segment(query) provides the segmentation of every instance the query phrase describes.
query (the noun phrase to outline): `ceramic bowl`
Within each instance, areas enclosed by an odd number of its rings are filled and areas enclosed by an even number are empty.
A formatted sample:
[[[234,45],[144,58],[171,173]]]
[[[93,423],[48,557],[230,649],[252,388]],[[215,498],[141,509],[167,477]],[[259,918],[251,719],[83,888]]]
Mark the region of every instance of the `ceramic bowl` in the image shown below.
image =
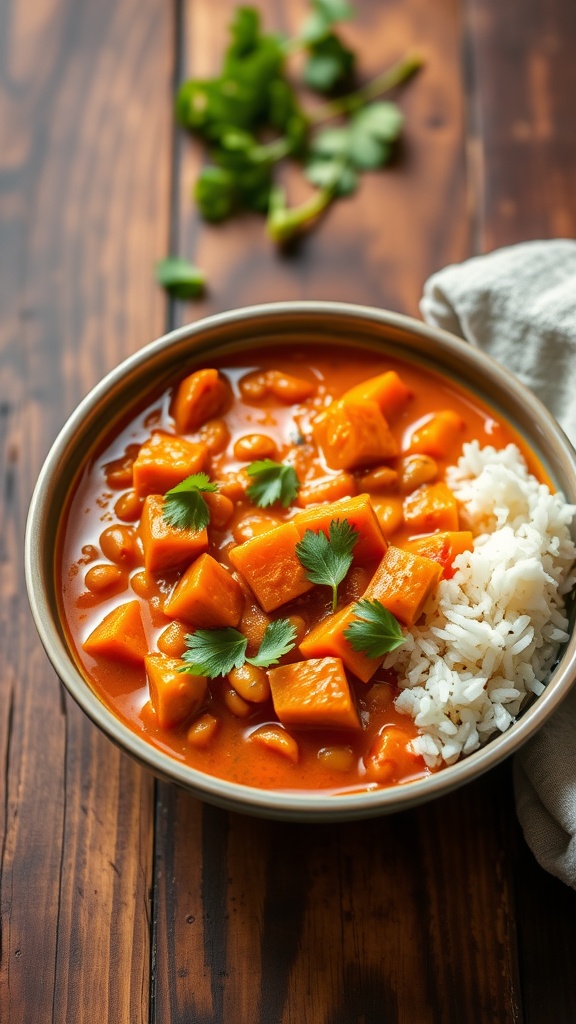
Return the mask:
[[[60,432],[44,464],[31,502],[26,535],[26,576],[31,607],[43,645],[60,679],[87,715],[112,740],[155,774],[187,788],[202,800],[239,812],[299,821],[360,819],[400,810],[437,797],[478,777],[514,752],[537,731],[565,697],[576,675],[576,637],[572,620],[571,635],[542,695],[533,701],[506,732],[490,740],[482,749],[433,775],[395,787],[344,795],[321,792],[277,792],[230,783],[188,768],[128,729],[98,698],[80,672],[71,653],[60,618],[54,559],[61,511],[75,479],[101,435],[129,412],[145,404],[146,396],[165,387],[189,369],[206,363],[206,356],[255,344],[308,340],[333,346],[356,344],[422,362],[464,385],[507,418],[536,454],[553,483],[571,503],[576,503],[576,454],[552,416],[518,380],[490,358],[458,338],[416,320],[384,310],[327,302],[288,302],[244,308],[212,316],[169,333],[138,351],[106,376],[79,405]]]

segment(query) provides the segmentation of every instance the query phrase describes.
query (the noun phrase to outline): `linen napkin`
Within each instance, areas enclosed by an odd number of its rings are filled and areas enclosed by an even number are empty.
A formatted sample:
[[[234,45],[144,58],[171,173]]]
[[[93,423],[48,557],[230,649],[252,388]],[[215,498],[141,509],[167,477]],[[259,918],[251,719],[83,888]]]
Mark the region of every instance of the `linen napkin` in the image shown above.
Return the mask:
[[[430,277],[425,284],[420,310],[426,321],[460,336],[501,362],[533,391],[558,421],[576,447],[576,240],[560,239],[517,244],[446,268]],[[514,783],[517,814],[527,842],[542,867],[576,889],[576,687],[543,727],[514,757]]]

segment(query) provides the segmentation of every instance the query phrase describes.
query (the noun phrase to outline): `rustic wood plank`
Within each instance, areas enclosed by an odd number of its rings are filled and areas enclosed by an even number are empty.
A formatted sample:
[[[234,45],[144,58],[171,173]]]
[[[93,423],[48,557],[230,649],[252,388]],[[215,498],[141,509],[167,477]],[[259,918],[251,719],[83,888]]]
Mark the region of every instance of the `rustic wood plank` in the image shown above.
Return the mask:
[[[502,773],[497,772],[463,792],[412,813],[351,825],[304,826],[253,820],[205,807],[170,786],[161,785],[161,818],[157,838],[156,963],[154,1018],[195,1024],[242,1019],[269,1024],[370,1024],[388,1019],[461,1024],[461,1020],[518,1022],[519,991],[507,848],[509,844],[509,801],[501,797]],[[260,301],[300,297],[341,299],[378,304],[415,313],[424,278],[442,265],[470,254],[471,232],[464,162],[464,109],[459,67],[459,4],[359,3],[360,16],[349,36],[365,56],[366,71],[372,74],[412,46],[422,47],[428,66],[401,98],[407,114],[407,136],[402,160],[393,170],[366,177],[356,198],[337,205],[291,258],[274,253],[264,236],[261,219],[248,217],[214,228],[202,226],[190,202],[190,186],[201,160],[197,146],[180,141],[179,249],[205,267],[212,290],[200,307],[181,306],[176,312],[180,321],[204,312]],[[233,3],[222,3],[217,22],[211,5],[201,0],[184,4],[183,74],[208,75],[216,69]],[[302,15],[302,3],[282,9],[271,3],[263,6],[268,25],[288,31]]]
[[[469,30],[467,38],[468,67],[475,99],[470,109],[471,147],[475,207],[478,215],[479,248],[483,251],[528,239],[576,236],[576,209],[573,196],[574,167],[576,163],[573,100],[576,89],[576,67],[573,57],[573,42],[576,35],[576,6],[568,0],[551,0],[543,5],[535,0],[513,0],[504,4],[494,0],[473,0],[469,7]]]
[[[25,598],[21,558],[26,507],[42,458],[66,415],[106,369],[162,331],[165,319],[164,297],[152,284],[152,262],[164,253],[168,234],[171,112],[172,26],[170,9],[151,0],[103,0],[99,3],[44,0],[37,4],[3,0],[0,9],[0,337],[2,355],[0,459],[2,506],[0,529],[0,633],[3,643],[3,667],[0,676],[0,754],[6,769],[0,785],[1,875],[0,1017],[5,1021],[148,1020],[149,942],[148,900],[152,879],[153,780],[109,744],[61,691],[36,638]]]
[[[543,4],[513,0],[505,4],[475,0],[471,5],[468,43],[469,73],[476,99],[473,122],[475,133],[471,149],[476,158],[475,205],[478,212],[478,242],[482,250],[536,238],[576,236],[576,207],[573,196],[576,138],[574,131],[573,98],[576,93],[576,67],[571,46],[576,34],[576,6],[563,0]],[[514,895],[525,1021],[530,1024],[568,1024],[576,1014],[576,980],[569,953],[576,948],[576,893],[541,871],[516,826],[516,841],[513,846],[515,890]],[[511,820],[515,822],[514,805],[510,802]]]

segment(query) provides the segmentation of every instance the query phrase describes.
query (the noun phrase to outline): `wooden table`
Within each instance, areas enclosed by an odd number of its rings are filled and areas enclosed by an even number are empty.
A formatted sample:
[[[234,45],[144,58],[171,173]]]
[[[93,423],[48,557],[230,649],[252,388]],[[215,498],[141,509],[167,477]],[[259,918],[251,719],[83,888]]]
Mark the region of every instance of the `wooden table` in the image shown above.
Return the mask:
[[[1,931],[0,1018],[4,1024],[155,1022],[159,1024],[457,1024],[507,1022],[570,1024],[576,1020],[576,894],[543,872],[527,849],[516,821],[508,763],[453,795],[416,810],[359,824],[304,826],[253,820],[202,805],[181,790],[155,780],[112,746],[64,694],[36,638],[25,595],[21,554],[27,505],[41,462],[68,413],[104,372],[172,325],[218,310],[265,300],[315,298],[363,302],[415,314],[424,279],[446,263],[526,238],[576,235],[574,98],[576,94],[576,5],[568,0],[362,0],[347,35],[362,52],[364,73],[375,73],[413,46],[423,52],[427,67],[401,94],[407,122],[402,158],[392,170],[366,176],[356,197],[338,205],[291,258],[274,253],[256,216],[215,228],[202,225],[189,198],[200,151],[174,128],[171,101],[176,80],[215,71],[233,4],[224,0],[0,0],[0,337],[2,341],[0,591],[0,713]],[[172,249],[195,259],[209,273],[210,295],[198,305],[169,305],[153,282],[152,263]],[[269,26],[288,31],[301,21],[304,4],[260,0]]]

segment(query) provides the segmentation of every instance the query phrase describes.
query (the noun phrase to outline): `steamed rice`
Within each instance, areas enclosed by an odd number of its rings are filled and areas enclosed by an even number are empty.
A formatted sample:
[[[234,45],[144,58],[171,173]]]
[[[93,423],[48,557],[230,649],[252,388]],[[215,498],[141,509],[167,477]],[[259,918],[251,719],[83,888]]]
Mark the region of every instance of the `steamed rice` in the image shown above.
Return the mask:
[[[454,578],[442,580],[421,621],[406,634],[406,643],[386,657],[384,665],[397,670],[401,691],[396,699],[396,707],[413,718],[421,733],[411,746],[432,767],[452,763],[483,745],[494,733],[506,731],[529,696],[540,694],[562,643],[568,638],[564,599],[576,581],[573,569],[576,551],[569,529],[576,510],[529,473],[519,449],[513,444],[500,451],[474,442],[464,445],[458,464],[447,471],[447,481],[459,502],[462,523],[474,533],[474,548],[456,557]]]

